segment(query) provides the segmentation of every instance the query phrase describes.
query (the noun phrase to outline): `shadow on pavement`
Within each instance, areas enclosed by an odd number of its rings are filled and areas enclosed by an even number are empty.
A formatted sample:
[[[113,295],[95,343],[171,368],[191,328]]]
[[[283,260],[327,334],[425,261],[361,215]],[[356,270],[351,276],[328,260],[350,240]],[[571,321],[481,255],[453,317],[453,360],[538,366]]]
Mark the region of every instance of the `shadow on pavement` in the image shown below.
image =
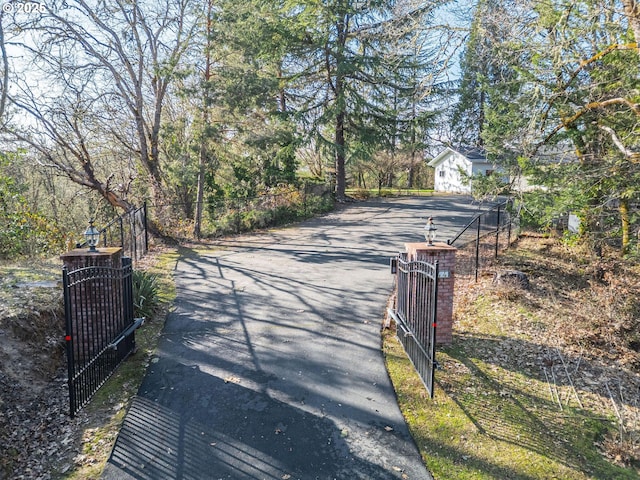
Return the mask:
[[[163,360],[152,368],[162,370],[167,380],[167,388],[153,391],[153,399],[144,394],[136,398],[126,418],[103,478],[148,480],[169,479],[278,479],[382,479],[394,478],[389,471],[351,454],[343,438],[345,433],[331,421],[271,398],[268,394],[250,389],[236,383],[233,379],[225,381],[202,372],[197,366],[187,366],[173,360]],[[184,404],[192,406],[185,411]]]

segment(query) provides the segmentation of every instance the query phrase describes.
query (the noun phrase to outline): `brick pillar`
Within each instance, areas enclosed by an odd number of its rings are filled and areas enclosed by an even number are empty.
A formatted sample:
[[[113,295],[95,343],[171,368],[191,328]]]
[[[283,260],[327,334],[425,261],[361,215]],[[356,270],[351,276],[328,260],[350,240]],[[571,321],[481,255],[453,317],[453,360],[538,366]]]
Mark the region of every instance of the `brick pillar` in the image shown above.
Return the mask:
[[[99,248],[97,252],[89,252],[87,248],[80,248],[72,250],[60,256],[60,258],[69,271],[75,270],[81,268],[93,266],[99,266],[117,268],[121,268],[122,247],[106,247],[104,248]]]
[[[122,279],[93,274],[93,278],[75,286],[70,287],[69,292],[65,292],[71,304],[70,310],[74,333],[73,344],[75,358],[82,361],[90,360],[108,344],[123,327],[124,317],[122,311]],[[118,247],[100,248],[97,252],[90,252],[86,249],[75,249],[60,256],[61,260],[69,273],[86,267],[97,267],[122,268],[122,248]],[[78,282],[85,276],[81,275],[73,278]]]
[[[419,243],[406,243],[405,246],[409,261],[418,260],[426,261],[432,263],[438,260],[439,270],[437,308],[436,316],[437,323],[436,334],[436,343],[440,345],[448,345],[452,343],[453,309],[454,281],[454,276],[456,253],[457,249],[445,243],[437,242],[430,246],[424,241]]]

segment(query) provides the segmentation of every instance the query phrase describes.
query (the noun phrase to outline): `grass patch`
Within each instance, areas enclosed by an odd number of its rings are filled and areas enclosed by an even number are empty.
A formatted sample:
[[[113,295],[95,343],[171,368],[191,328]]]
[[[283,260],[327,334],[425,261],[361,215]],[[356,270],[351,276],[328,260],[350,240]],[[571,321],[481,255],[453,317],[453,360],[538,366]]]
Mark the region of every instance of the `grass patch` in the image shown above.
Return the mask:
[[[60,264],[53,261],[33,260],[31,262],[23,264],[0,264],[0,308],[9,309],[15,308],[18,309],[29,307],[29,299],[33,300],[34,305],[38,305],[40,297],[37,294],[45,294],[52,289],[50,287],[55,286],[56,282],[61,282],[61,278]],[[41,284],[48,288],[37,288]],[[46,294],[43,299],[49,299]]]
[[[613,421],[576,408],[566,408],[560,413],[556,404],[547,399],[546,385],[517,372],[506,371],[476,358],[474,349],[461,349],[459,343],[466,340],[457,338],[455,345],[439,354],[438,359],[443,368],[436,373],[439,380],[433,401],[429,399],[424,387],[394,335],[387,331],[384,343],[386,362],[396,390],[400,407],[429,470],[437,480],[497,479],[638,479],[637,472],[608,463],[596,448],[596,442],[601,441],[612,426]]]
[[[451,346],[438,348],[437,359],[442,368],[436,372],[435,398],[431,400],[394,334],[388,330],[384,334],[384,351],[388,370],[396,389],[400,407],[427,466],[436,480],[503,479],[541,480],[545,479],[640,479],[637,451],[640,435],[637,387],[640,383],[637,366],[637,352],[624,347],[627,336],[635,334],[627,323],[614,335],[611,331],[612,318],[622,322],[627,312],[637,316],[636,304],[611,294],[620,288],[613,277],[605,285],[591,280],[588,261],[550,240],[524,242],[504,257],[496,268],[517,268],[528,273],[532,285],[531,289],[514,291],[515,287],[494,285],[489,277],[483,277],[477,285],[457,280],[456,290],[454,340]],[[637,272],[633,268],[624,271],[618,266],[616,271],[628,285],[635,285]],[[600,324],[610,324],[607,338]],[[590,331],[581,319],[589,320]]]

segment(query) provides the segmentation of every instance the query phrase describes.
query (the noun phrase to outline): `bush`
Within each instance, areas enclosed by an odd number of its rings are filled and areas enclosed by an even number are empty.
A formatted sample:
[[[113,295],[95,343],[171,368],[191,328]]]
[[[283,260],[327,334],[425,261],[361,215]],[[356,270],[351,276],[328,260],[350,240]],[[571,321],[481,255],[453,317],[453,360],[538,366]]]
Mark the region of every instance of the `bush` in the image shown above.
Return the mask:
[[[358,188],[353,191],[351,195],[356,199],[361,200],[366,200],[370,198],[371,197],[371,193],[368,189]]]
[[[18,256],[34,256],[50,254],[54,252],[60,252],[64,247],[65,235],[54,223],[43,216],[25,209],[9,214],[0,213],[0,258],[8,258]]]
[[[210,218],[208,225],[208,235],[215,236],[240,233],[294,222],[333,210],[334,206],[333,197],[327,194],[321,195],[304,195],[299,191],[295,190],[279,191],[274,188],[272,194],[245,200],[242,202],[237,199],[233,200],[233,208],[225,208],[223,203],[218,202],[215,209],[210,207],[208,211]]]
[[[299,219],[298,212],[294,205],[280,205],[273,210],[274,222],[277,225],[285,224],[293,222]]]
[[[216,228],[216,233],[224,234],[229,233],[240,233],[241,229],[242,221],[242,217],[239,211],[233,210],[226,214],[221,217],[217,223]]]
[[[309,217],[318,214],[330,212],[334,209],[334,201],[332,195],[324,195],[320,196],[313,195],[305,197],[307,198],[303,206],[303,216]]]
[[[269,226],[273,223],[273,216],[271,211],[267,210],[250,210],[252,211],[245,212],[242,216],[242,229],[245,231],[256,229],[261,229],[265,228]]]
[[[142,271],[134,270],[132,274],[134,305],[134,315],[136,318],[140,317],[151,318],[156,311],[160,303],[159,296],[159,287],[157,275]]]

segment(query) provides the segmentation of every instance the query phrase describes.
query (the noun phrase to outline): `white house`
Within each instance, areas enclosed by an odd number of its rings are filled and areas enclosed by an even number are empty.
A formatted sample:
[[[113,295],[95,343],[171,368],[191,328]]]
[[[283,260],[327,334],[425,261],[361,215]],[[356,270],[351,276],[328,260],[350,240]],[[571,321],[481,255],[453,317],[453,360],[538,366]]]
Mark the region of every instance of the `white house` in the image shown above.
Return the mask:
[[[496,170],[495,166],[488,162],[486,155],[481,149],[463,149],[455,150],[451,148],[447,148],[427,164],[435,169],[435,173],[434,190],[438,192],[467,193],[471,193],[471,186],[463,182],[460,172],[461,170],[470,176],[478,174],[488,175],[492,173]]]

